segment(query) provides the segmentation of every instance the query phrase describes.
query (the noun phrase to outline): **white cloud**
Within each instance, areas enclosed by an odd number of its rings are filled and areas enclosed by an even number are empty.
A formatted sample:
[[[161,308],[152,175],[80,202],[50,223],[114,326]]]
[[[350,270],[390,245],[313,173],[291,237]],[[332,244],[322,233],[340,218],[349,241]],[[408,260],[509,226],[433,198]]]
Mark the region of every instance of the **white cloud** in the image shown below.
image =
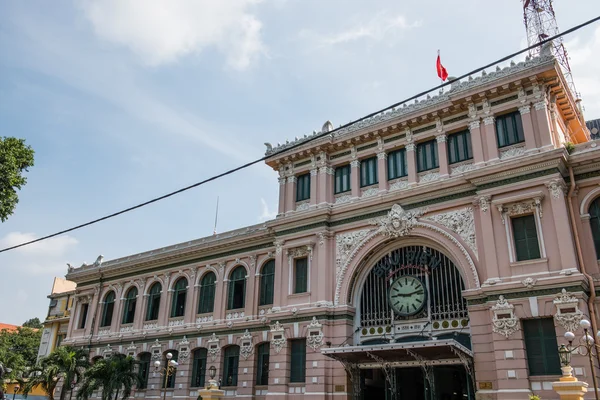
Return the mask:
[[[260,216],[258,218],[261,222],[273,219],[275,218],[277,214],[276,210],[272,211],[271,212],[267,203],[264,198],[261,198],[262,212]]]
[[[97,35],[109,41],[128,47],[146,63],[156,65],[173,62],[186,55],[200,52],[209,47],[214,47],[225,54],[230,67],[241,70],[245,69],[266,49],[261,40],[261,22],[248,10],[257,0],[179,0],[175,1],[153,0],[107,0],[103,1],[81,0],[80,4],[86,16],[91,22]]]
[[[570,59],[570,64],[573,74],[575,84],[582,97],[582,103],[585,109],[585,118],[592,119],[600,118],[600,77],[598,74],[597,60],[600,53],[600,27],[597,27],[588,41],[582,41],[577,37],[570,41],[565,43]]]

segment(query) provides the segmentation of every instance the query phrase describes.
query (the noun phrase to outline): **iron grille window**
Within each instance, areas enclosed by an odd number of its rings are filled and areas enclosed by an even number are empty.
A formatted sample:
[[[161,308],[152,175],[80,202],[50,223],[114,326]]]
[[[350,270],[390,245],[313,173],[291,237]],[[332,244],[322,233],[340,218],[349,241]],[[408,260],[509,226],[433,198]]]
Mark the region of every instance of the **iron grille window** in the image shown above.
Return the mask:
[[[461,132],[453,134],[448,137],[448,144],[449,164],[451,164],[471,159],[473,158],[471,140],[471,135],[469,129]]]
[[[537,319],[522,320],[523,330],[529,373],[531,376],[542,375],[558,375],[561,373],[559,356],[557,350],[558,347],[553,318],[535,318]]]
[[[257,346],[257,366],[256,385],[268,385],[269,367],[269,349],[270,343],[266,342],[268,343],[263,343]]]
[[[245,294],[246,272],[245,268],[242,266],[237,266],[233,271],[229,282],[228,293],[228,309],[235,309],[244,308],[245,302]]]
[[[226,386],[237,386],[238,375],[239,353],[239,346],[233,345],[226,348],[224,354],[224,372],[222,385]]]
[[[203,387],[205,382],[206,367],[207,355],[207,349],[203,348],[194,351],[193,356],[193,363],[192,376],[191,387]]]
[[[311,177],[310,173],[306,173],[297,177],[296,190],[296,201],[301,201],[305,200],[310,199],[310,195]]]
[[[593,201],[589,209],[590,219],[590,224],[597,257],[598,260],[600,260],[600,198]]]
[[[511,113],[496,117],[496,132],[499,149],[500,148],[523,142],[525,141],[521,117],[520,112],[513,112]]]
[[[308,274],[308,260],[305,256],[304,258],[298,258],[294,260],[294,293],[302,293],[307,292]]]
[[[114,308],[115,298],[115,293],[111,290],[105,297],[101,322],[101,327],[109,326],[111,325]]]
[[[361,161],[360,167],[361,181],[361,187],[373,185],[378,183],[377,161],[377,157],[373,157]]]
[[[157,320],[159,312],[160,304],[160,300],[162,287],[160,283],[154,283],[152,287],[150,288],[148,296],[148,301],[146,317],[147,321]]]
[[[406,149],[401,149],[396,151],[390,152],[388,155],[388,180],[390,180],[406,176],[408,175],[406,153]]]
[[[185,312],[185,306],[187,290],[187,279],[181,277],[174,285],[172,301],[171,317],[179,317],[184,316]]]
[[[350,165],[344,165],[346,166],[337,167],[335,170],[335,185],[334,194],[346,192],[351,190],[350,175]]]
[[[515,247],[516,257],[517,261],[522,261],[540,258],[540,251],[534,214],[525,216],[512,218],[512,224]]]
[[[274,280],[275,260],[269,260],[262,268],[261,272],[260,281],[260,295],[259,304],[260,306],[273,304],[274,290]]]
[[[417,144],[417,150],[418,172],[421,172],[437,168],[439,167],[438,154],[438,148],[436,140],[432,140]]]
[[[198,308],[198,313],[201,314],[206,313],[210,313],[214,311],[214,303],[216,283],[216,277],[213,272],[209,272],[201,279],[200,288],[200,292]]]
[[[290,377],[290,383],[298,383],[305,382],[306,360],[306,339],[296,339],[291,341],[291,354]]]
[[[138,372],[140,379],[140,381],[137,387],[139,389],[146,389],[147,387],[149,373],[151,357],[151,353],[142,353],[139,358],[139,367]]]
[[[123,311],[122,323],[125,324],[133,323],[135,315],[135,311],[137,300],[136,301],[138,292],[137,288],[133,287],[128,290],[126,296]]]
[[[87,303],[81,305],[81,315],[79,325],[79,329],[84,329],[86,324],[87,316],[89,308],[89,304]]]

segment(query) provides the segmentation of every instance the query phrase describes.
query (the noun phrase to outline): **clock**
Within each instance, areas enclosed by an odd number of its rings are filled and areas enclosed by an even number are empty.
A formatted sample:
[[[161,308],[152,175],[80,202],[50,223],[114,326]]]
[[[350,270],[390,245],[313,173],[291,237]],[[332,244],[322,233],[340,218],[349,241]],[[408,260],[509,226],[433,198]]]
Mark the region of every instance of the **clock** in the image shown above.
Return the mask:
[[[389,291],[389,301],[394,313],[400,316],[411,316],[416,314],[422,310],[426,302],[426,289],[423,283],[419,278],[412,276],[403,276],[396,279],[391,285]]]

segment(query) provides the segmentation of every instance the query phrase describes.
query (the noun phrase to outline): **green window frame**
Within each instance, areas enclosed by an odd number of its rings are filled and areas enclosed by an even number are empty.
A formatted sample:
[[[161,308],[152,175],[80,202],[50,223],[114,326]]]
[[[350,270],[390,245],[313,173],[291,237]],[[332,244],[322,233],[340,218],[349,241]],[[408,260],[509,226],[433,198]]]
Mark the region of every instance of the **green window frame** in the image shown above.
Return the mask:
[[[520,113],[516,111],[496,117],[495,126],[496,124],[496,134],[498,147],[500,148],[523,142],[525,141],[522,121]]]
[[[237,386],[238,377],[239,355],[239,346],[233,345],[226,348],[224,352],[224,359],[223,378],[222,385],[229,387],[233,386]]]
[[[525,348],[530,376],[551,375],[560,375],[561,373],[559,356],[557,350],[558,346],[555,328],[553,318],[537,318],[535,319],[527,319],[522,320],[523,335],[525,344]]]
[[[115,295],[114,291],[111,291],[105,296],[104,301],[101,322],[100,326],[103,327],[110,326],[112,322],[113,312],[114,311]]]
[[[86,325],[87,317],[89,309],[89,303],[85,303],[81,305],[80,314],[80,319],[78,327],[80,329],[84,329]]]
[[[169,360],[166,359],[166,355],[167,353],[171,353],[173,357],[172,358],[173,361],[178,361],[178,351],[176,350],[167,350],[169,351],[165,352],[165,357],[163,358],[162,365],[165,366]],[[168,388],[172,389],[175,387],[176,373],[175,374],[169,375],[166,381],[166,388]],[[165,379],[161,379],[163,389],[165,389]]]
[[[540,258],[540,248],[538,240],[536,223],[534,214],[524,216],[511,218],[516,256],[517,261],[522,261]]]
[[[160,300],[162,287],[160,283],[156,282],[151,287],[148,293],[148,297],[146,317],[146,321],[150,321],[157,320],[158,318],[160,307]]]
[[[205,383],[206,373],[207,352],[207,348],[198,348],[193,353],[193,360],[191,382],[191,387],[203,387]]]
[[[268,260],[263,266],[261,270],[260,281],[260,291],[259,304],[260,306],[273,304],[274,294],[274,284],[275,262],[274,260]]]
[[[378,168],[377,170],[378,162],[377,157],[372,157],[367,159],[362,160],[360,164],[360,177],[361,187],[371,186],[378,183]]]
[[[398,150],[390,152],[388,155],[387,164],[388,162],[388,180],[404,177],[408,175],[408,171],[406,153],[405,147]]]
[[[269,371],[270,344],[269,342],[268,342],[257,345],[257,351],[256,349],[257,357],[257,362],[256,385],[266,386],[268,385]]]
[[[306,374],[306,339],[304,338],[302,339],[297,339],[291,340],[291,350],[290,373],[290,383],[300,383],[305,382]]]
[[[235,309],[240,309],[245,307],[245,299],[246,277],[246,269],[242,266],[238,266],[232,271],[228,285],[228,301],[227,308],[228,310]]]
[[[140,376],[140,381],[137,387],[139,389],[146,389],[147,387],[150,368],[151,354],[146,352],[147,353],[143,353],[139,356],[138,365],[139,365],[138,370],[139,378]]]
[[[214,272],[210,271],[203,276],[200,282],[200,293],[198,307],[198,314],[211,313],[214,311],[214,304],[216,284],[216,276]]]
[[[136,287],[131,287],[126,293],[122,319],[122,324],[129,324],[134,322],[137,299],[138,292]]]
[[[294,259],[294,293],[303,293],[307,292],[308,288],[308,258],[304,257]]]
[[[351,190],[351,178],[350,180],[351,169],[350,164],[338,167],[335,168],[334,177],[334,194],[337,194],[349,191]]]
[[[186,278],[182,277],[178,279],[173,288],[173,293],[171,305],[171,317],[179,317],[184,316],[185,312],[185,308],[187,291],[187,285],[188,283]]]
[[[305,200],[310,199],[311,177],[310,173],[306,173],[297,177],[296,190],[296,202]]]
[[[590,216],[590,225],[593,239],[597,257],[598,260],[600,260],[600,198],[596,198],[591,204],[588,212]]]
[[[472,159],[473,157],[471,139],[471,134],[468,129],[463,131],[449,135],[447,145],[448,143],[448,148],[449,164],[452,164]]]
[[[417,156],[418,172],[421,172],[437,168],[439,167],[438,148],[436,139],[425,142],[419,143],[417,145]]]

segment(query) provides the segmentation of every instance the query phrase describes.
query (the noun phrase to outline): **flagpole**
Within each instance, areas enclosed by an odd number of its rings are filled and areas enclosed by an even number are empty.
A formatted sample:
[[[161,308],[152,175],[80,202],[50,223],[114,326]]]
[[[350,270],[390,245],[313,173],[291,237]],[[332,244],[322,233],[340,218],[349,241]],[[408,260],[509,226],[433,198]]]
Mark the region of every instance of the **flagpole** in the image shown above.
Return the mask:
[[[213,235],[216,235],[217,231],[217,223],[218,215],[219,201],[219,197],[217,197],[216,211],[215,216],[215,221]]]
[[[442,59],[440,57],[440,50],[438,49],[437,51],[438,59]],[[444,91],[443,86],[438,93],[443,94]],[[442,76],[439,76],[442,86],[444,82],[444,80],[440,77]]]

